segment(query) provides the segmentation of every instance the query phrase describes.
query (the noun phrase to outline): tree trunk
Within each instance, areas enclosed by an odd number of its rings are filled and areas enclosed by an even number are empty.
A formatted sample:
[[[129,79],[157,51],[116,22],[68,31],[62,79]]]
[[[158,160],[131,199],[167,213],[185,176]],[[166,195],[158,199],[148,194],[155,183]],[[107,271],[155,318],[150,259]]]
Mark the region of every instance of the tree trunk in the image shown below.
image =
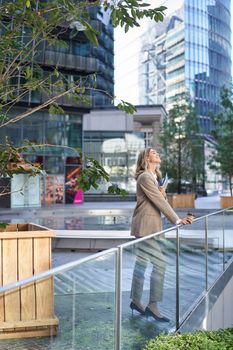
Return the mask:
[[[233,196],[233,192],[232,183],[232,177],[230,174],[229,179],[229,183],[230,191],[230,195]]]
[[[178,143],[179,141],[178,146],[178,185],[177,190],[178,194],[181,194],[181,177],[182,179],[181,174],[181,142],[179,137]]]

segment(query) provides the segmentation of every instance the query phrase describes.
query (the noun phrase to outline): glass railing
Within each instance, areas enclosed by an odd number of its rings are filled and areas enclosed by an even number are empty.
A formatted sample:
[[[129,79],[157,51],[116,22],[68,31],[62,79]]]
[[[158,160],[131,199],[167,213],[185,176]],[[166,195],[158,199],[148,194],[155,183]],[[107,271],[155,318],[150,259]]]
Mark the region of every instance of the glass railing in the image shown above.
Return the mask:
[[[213,216],[210,216],[205,219],[208,232],[207,243],[207,252],[208,250],[207,259],[207,274],[206,278],[207,288],[209,288],[220,275],[224,269],[224,265],[223,257],[224,259],[223,250],[224,228],[223,225],[223,212],[221,212]]]
[[[121,303],[122,307],[121,324],[121,349],[141,349],[146,340],[148,340],[163,331],[167,332],[175,328],[176,320],[176,243],[165,237],[167,233],[176,239],[176,230],[172,229],[164,233],[125,244],[122,247],[122,284]],[[136,310],[133,303],[139,300],[144,308],[149,304],[153,304],[156,302],[159,307],[161,314],[166,317],[168,322],[160,322],[153,317],[153,315],[148,313],[142,314]]]
[[[74,349],[87,350],[91,345],[91,349],[115,349],[116,319],[116,279],[117,249],[113,248],[103,253],[99,253],[87,258],[52,269],[41,274],[12,285],[10,292],[0,293],[0,306],[1,316],[0,329],[8,339],[14,334],[20,338],[30,336],[31,331],[38,338],[10,340],[0,340],[0,349],[13,348],[17,342],[18,349],[29,349],[33,348],[48,349]],[[30,300],[30,305],[25,300],[24,295]]]
[[[223,246],[222,250],[223,254],[223,257],[224,271],[228,263],[233,257],[233,209],[230,210],[227,210],[223,211]]]
[[[205,221],[201,219],[201,220],[194,221],[192,225],[182,226],[179,229],[179,277],[179,310],[180,308],[179,317],[179,323],[183,321],[186,315],[190,310],[194,302],[198,300],[198,298],[202,296],[206,288],[206,274],[205,233]]]
[[[116,250],[112,251],[82,264],[75,266],[67,271],[59,273],[54,275],[55,297],[55,311],[58,318],[60,331],[59,336],[52,339],[54,348],[59,349],[60,344],[67,336],[66,345],[71,349],[88,349],[89,345],[94,343],[94,349],[114,349],[115,345],[115,320],[116,298],[116,283],[115,279],[116,271]]]
[[[232,261],[233,255],[233,210],[223,210],[195,219],[192,225],[174,227],[146,237],[134,240],[120,246],[50,270],[18,282],[0,287],[0,340],[5,332],[9,338],[13,327],[19,328],[18,333],[22,332],[34,325],[34,335],[38,336],[38,329],[42,332],[47,330],[47,337],[40,337],[25,339],[5,339],[0,341],[0,350],[15,348],[22,350],[36,347],[48,350],[55,350],[72,349],[85,350],[89,348],[99,350],[136,350],[142,349],[145,342],[161,332],[172,332],[177,330],[200,299],[215,282]],[[20,301],[23,295],[25,299],[30,297],[35,306],[27,310],[26,304]],[[141,300],[141,311],[147,306],[146,312],[138,312],[134,302]]]

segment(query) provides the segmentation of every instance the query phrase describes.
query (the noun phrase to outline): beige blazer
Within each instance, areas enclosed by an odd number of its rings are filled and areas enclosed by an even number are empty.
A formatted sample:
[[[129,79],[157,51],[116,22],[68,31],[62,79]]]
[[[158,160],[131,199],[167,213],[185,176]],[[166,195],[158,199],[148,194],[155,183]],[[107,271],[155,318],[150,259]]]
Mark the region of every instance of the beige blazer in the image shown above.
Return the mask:
[[[162,230],[161,212],[167,217],[169,221],[175,224],[179,218],[162,194],[159,190],[157,181],[150,172],[144,172],[140,174],[137,180],[137,203],[133,214],[131,228],[131,235],[138,237],[142,237]]]

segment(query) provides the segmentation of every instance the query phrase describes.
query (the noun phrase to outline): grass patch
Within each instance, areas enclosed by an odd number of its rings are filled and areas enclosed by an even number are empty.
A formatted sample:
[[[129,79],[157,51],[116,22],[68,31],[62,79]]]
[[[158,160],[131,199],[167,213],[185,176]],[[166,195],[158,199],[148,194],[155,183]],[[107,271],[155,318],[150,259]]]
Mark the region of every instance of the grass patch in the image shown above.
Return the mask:
[[[168,335],[162,334],[147,343],[143,350],[201,350],[233,350],[233,328],[229,328],[224,330],[212,331],[198,331],[194,333],[186,333],[182,334]]]

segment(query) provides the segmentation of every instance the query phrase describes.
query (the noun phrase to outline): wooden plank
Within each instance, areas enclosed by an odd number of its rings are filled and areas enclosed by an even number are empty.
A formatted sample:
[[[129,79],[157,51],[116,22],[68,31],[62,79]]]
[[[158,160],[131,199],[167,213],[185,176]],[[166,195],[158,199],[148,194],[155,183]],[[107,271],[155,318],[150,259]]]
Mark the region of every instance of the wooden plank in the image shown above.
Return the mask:
[[[46,231],[29,231],[13,232],[9,232],[5,233],[1,232],[0,235],[0,239],[8,239],[25,238],[37,238],[50,237],[54,237],[55,235],[56,234],[52,231],[48,231],[50,230]]]
[[[169,204],[174,208],[194,208],[195,206],[195,195],[194,193],[190,193],[188,194],[172,194],[174,195],[169,194],[167,195]]]
[[[49,336],[53,336],[57,335],[58,327],[56,326],[51,326],[41,329],[25,329],[25,331],[19,331],[15,330],[11,332],[0,333],[0,340],[5,339],[12,339],[25,338],[36,337]]]
[[[36,282],[36,319],[40,319],[51,318],[53,317],[53,277],[49,277],[49,278]],[[46,270],[50,269],[51,265],[50,238],[39,238],[34,240],[34,273],[36,274]]]
[[[32,246],[33,240],[31,239],[20,239],[18,242],[18,264],[19,264],[18,268],[19,280],[29,277],[33,275],[33,244]],[[20,293],[21,315],[20,319],[23,321],[26,320],[35,320],[35,286],[33,282],[27,285],[20,288]]]
[[[25,223],[21,224],[17,224],[18,231],[29,231],[29,224]]]
[[[3,246],[2,253],[3,257],[2,258],[3,269],[2,278],[3,285],[15,282],[18,278],[17,263],[17,256],[18,258],[17,249],[17,239],[12,239],[10,240],[5,240],[2,242]],[[12,321],[16,321],[20,320],[20,300],[19,289],[15,289],[12,291],[6,292],[4,296],[5,316],[5,322]]]
[[[4,320],[4,297],[2,293],[0,296],[0,322],[3,322]],[[2,286],[2,240],[0,240],[0,286]]]
[[[17,232],[17,224],[10,224],[6,226],[5,231],[6,232]]]
[[[233,206],[233,197],[229,196],[220,196],[220,202],[221,208],[227,208]]]
[[[33,320],[14,322],[8,322],[0,323],[0,332],[3,330],[21,328],[40,327],[48,326],[57,325],[59,324],[59,320],[55,317],[50,319],[37,320]]]

